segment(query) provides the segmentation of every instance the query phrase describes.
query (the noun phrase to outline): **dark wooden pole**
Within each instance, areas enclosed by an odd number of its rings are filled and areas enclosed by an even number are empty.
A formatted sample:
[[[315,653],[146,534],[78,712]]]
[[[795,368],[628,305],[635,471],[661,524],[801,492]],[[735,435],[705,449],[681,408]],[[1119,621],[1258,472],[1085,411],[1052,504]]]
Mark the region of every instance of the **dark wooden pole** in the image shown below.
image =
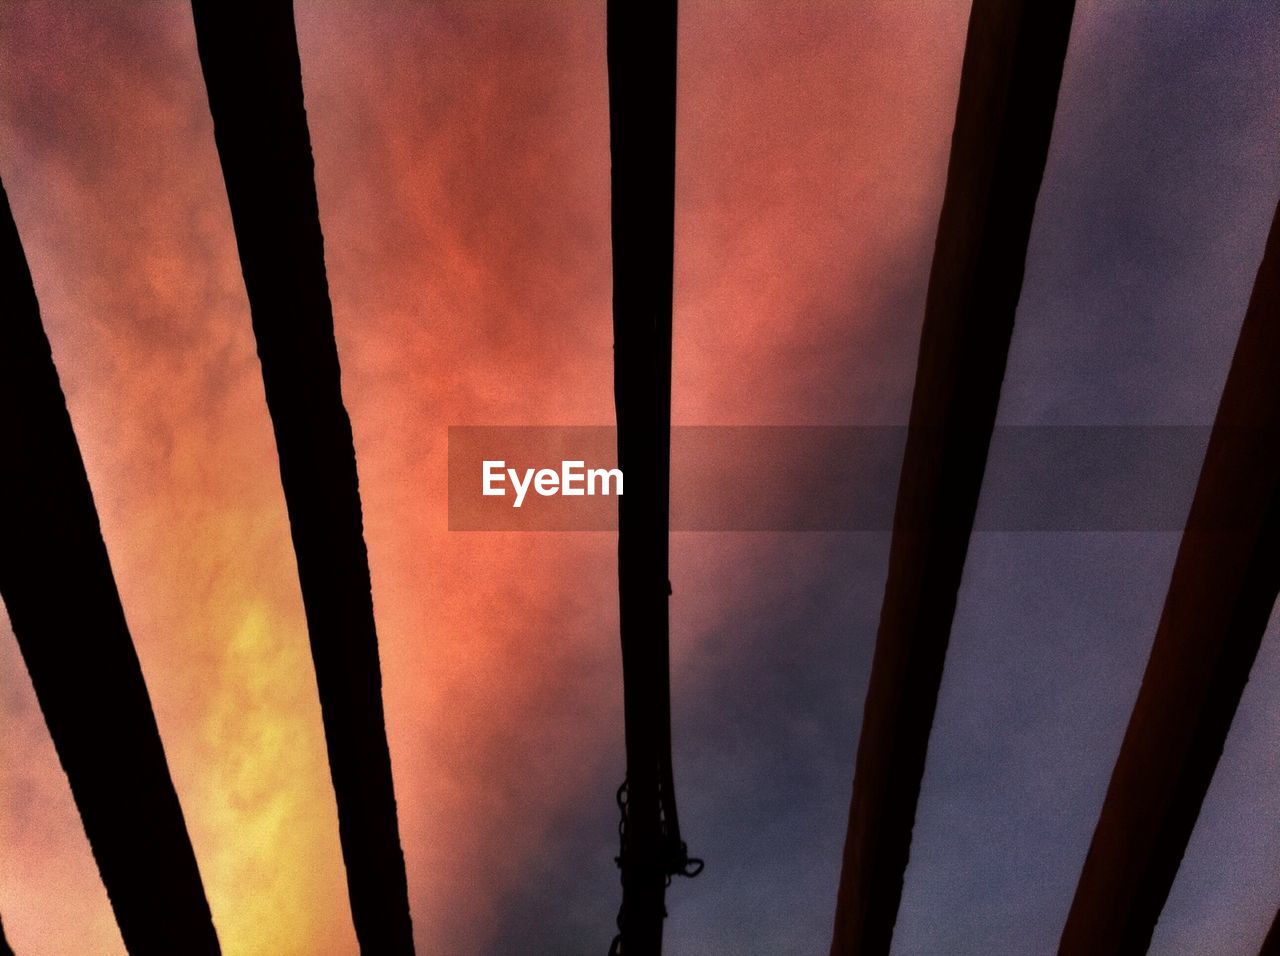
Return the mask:
[[[343,403],[292,6],[289,0],[193,0],[196,35],[274,429],[315,668],[355,929],[364,953],[412,953],[412,931],[382,702],[380,667],[351,426]]]
[[[31,276],[4,190],[0,185],[0,563],[0,591],[50,734],[67,777],[125,944],[132,954],[216,953],[220,950],[197,864],[171,777],[147,690],[116,587],[93,498],[42,323]]]
[[[1280,956],[1280,911],[1278,911],[1260,951],[1258,956]]]
[[[661,952],[665,884],[669,875],[684,870],[688,860],[679,833],[671,768],[668,645],[668,559],[670,416],[675,164],[677,1],[609,0],[607,7],[607,53],[610,113],[615,389],[619,459],[626,490],[619,503],[619,576],[627,773],[623,847],[619,860],[623,885],[619,943],[625,956],[645,956]]]
[[[970,17],[946,186],[929,285],[907,441],[898,494],[888,574],[858,750],[831,952],[835,954],[887,954],[899,904],[928,742],[961,577],[994,422],[1023,275],[1032,218],[1046,160],[1073,13],[1073,0],[975,0]]]
[[[1062,955],[1145,952],[1173,881],[1221,753],[1280,586],[1280,208],[1269,235],[1214,424],[1151,653],[1061,940]]]

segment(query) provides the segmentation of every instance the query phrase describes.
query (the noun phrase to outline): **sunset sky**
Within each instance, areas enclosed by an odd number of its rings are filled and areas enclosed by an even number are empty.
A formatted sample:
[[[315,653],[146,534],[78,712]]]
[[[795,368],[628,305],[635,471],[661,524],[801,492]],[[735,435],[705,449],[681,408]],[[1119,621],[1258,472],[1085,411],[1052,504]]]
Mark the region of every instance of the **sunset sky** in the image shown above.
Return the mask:
[[[400,820],[419,953],[605,953],[619,902],[615,792],[624,772],[614,536],[606,533],[461,533],[447,530],[446,443],[449,425],[605,425],[613,423],[608,124],[603,0],[294,0],[345,397],[355,432]],[[0,170],[26,250],[117,579],[223,947],[230,956],[325,956],[355,952],[316,692],[274,445],[187,3],[9,1],[0,6]],[[860,425],[905,423],[969,10],[961,0],[681,0],[672,415],[678,424]],[[1271,0],[1079,0],[1002,402],[1004,424],[1210,424],[1280,189],[1280,7]],[[1161,611],[1177,533],[991,533],[973,537],[934,729],[893,951],[920,955],[1046,953],[1055,948]],[[676,770],[683,834],[707,871],[668,892],[668,952],[806,953],[828,946],[857,737],[889,546],[885,534],[682,533],[672,536],[672,672]],[[1280,628],[1273,620],[1151,952],[1227,956],[1255,951],[1280,902]],[[15,643],[0,614],[0,916],[18,956],[122,953],[120,937]]]

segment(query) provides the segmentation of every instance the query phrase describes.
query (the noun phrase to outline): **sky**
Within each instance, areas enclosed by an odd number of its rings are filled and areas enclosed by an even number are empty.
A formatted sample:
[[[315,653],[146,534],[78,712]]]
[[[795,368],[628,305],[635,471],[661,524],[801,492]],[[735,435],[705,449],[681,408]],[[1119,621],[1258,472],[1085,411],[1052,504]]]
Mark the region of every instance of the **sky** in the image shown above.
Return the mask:
[[[445,445],[449,425],[603,425],[612,423],[607,99],[603,3],[526,0],[368,3],[298,0],[295,7],[345,397],[355,434],[382,657],[387,718],[417,942],[421,953],[603,953],[619,903],[614,792],[624,772],[613,536],[605,533],[448,532]],[[0,170],[21,232],[128,617],[225,953],[279,956],[355,953],[303,615],[260,376],[187,5],[13,1],[0,7]],[[968,15],[960,0],[684,0],[680,10],[673,417],[679,425],[885,425],[905,422]],[[1280,9],[1264,0],[1079,0],[1001,405],[1004,425],[1208,425],[1211,421],[1280,186]],[[986,532],[972,539],[930,750],[893,951],[919,955],[1053,952],[1151,643],[1178,541],[1172,532]],[[668,952],[816,953],[828,945],[861,710],[887,560],[886,534],[682,533],[672,536],[672,673],[676,771],[683,832],[707,871],[668,892]],[[1280,899],[1280,629],[1272,622],[1152,950],[1230,956],[1255,951]],[[18,954],[121,953],[121,941],[14,641],[0,628],[0,915]],[[996,444],[989,469],[1016,482],[1021,465]]]

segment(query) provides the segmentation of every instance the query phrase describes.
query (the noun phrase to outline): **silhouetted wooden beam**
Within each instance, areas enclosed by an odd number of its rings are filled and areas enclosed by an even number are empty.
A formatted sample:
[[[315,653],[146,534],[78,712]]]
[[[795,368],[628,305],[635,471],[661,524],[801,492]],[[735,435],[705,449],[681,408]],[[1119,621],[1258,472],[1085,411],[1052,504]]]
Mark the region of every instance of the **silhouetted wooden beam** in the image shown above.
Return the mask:
[[[316,674],[355,928],[364,953],[411,953],[412,932],[382,700],[380,667],[351,426],[343,404],[292,7],[288,0],[193,0],[196,35],[274,429]]]
[[[1280,911],[1278,911],[1258,956],[1280,956]]]
[[[1113,773],[1061,940],[1061,954],[1135,953],[1145,951],[1173,881],[1216,766],[1280,586],[1280,213],[1277,209],[1224,389],[1144,678]]]
[[[4,190],[0,185],[0,464],[0,591],[61,764],[64,769],[126,946],[133,954],[218,953],[219,947],[205,894],[144,681],[115,584],[92,495],[41,320],[31,276]]]
[[[0,956],[14,956],[14,953],[8,942],[3,930],[3,925],[0,921]]]
[[[1074,7],[1072,0],[975,0],[969,22],[946,187],[929,283],[907,442],[898,493],[888,575],[861,731],[831,950],[833,954],[887,954],[899,904],[928,742],[961,577],[993,427],[1022,280],[1033,213],[1046,159]]]
[[[626,493],[619,500],[619,573],[627,774],[626,832],[621,857],[623,900],[619,921],[621,947],[626,956],[647,956],[661,951],[665,883],[670,873],[684,871],[688,858],[679,834],[671,769],[668,644],[668,556],[671,360],[675,162],[677,1],[608,0],[607,9],[607,49],[610,113],[615,389],[620,467],[625,475]]]

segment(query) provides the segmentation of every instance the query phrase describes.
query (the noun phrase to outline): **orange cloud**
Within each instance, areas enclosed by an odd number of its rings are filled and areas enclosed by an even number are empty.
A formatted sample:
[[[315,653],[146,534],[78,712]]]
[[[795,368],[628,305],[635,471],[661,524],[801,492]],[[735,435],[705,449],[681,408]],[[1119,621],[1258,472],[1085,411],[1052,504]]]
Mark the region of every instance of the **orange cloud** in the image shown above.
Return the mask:
[[[463,535],[446,531],[445,431],[450,424],[609,424],[612,420],[607,102],[603,4],[514,1],[489,4],[297,4],[297,18],[345,391],[355,431],[380,634],[388,721],[415,924],[423,951],[481,950],[508,892],[521,885],[558,812],[578,800],[609,801],[623,771],[613,537],[587,534]],[[0,25],[0,161],[26,245],[125,603],[226,953],[352,953],[354,949],[303,619],[248,316],[186,9],[179,4],[136,12],[29,2],[7,7]],[[890,421],[904,406],[909,370],[882,367],[880,306],[937,214],[966,11],[961,4],[682,3],[677,253],[675,415],[683,424]],[[39,828],[8,798],[0,809],[0,842],[22,848],[0,874],[0,911],[18,952],[117,951],[120,943],[13,654],[0,673],[21,729],[5,739],[8,775],[38,803]],[[736,601],[752,584],[726,567],[675,627],[680,648],[714,628],[718,603]],[[698,566],[703,546],[685,535],[675,540],[676,562]],[[36,858],[61,861],[55,875],[33,876]]]

